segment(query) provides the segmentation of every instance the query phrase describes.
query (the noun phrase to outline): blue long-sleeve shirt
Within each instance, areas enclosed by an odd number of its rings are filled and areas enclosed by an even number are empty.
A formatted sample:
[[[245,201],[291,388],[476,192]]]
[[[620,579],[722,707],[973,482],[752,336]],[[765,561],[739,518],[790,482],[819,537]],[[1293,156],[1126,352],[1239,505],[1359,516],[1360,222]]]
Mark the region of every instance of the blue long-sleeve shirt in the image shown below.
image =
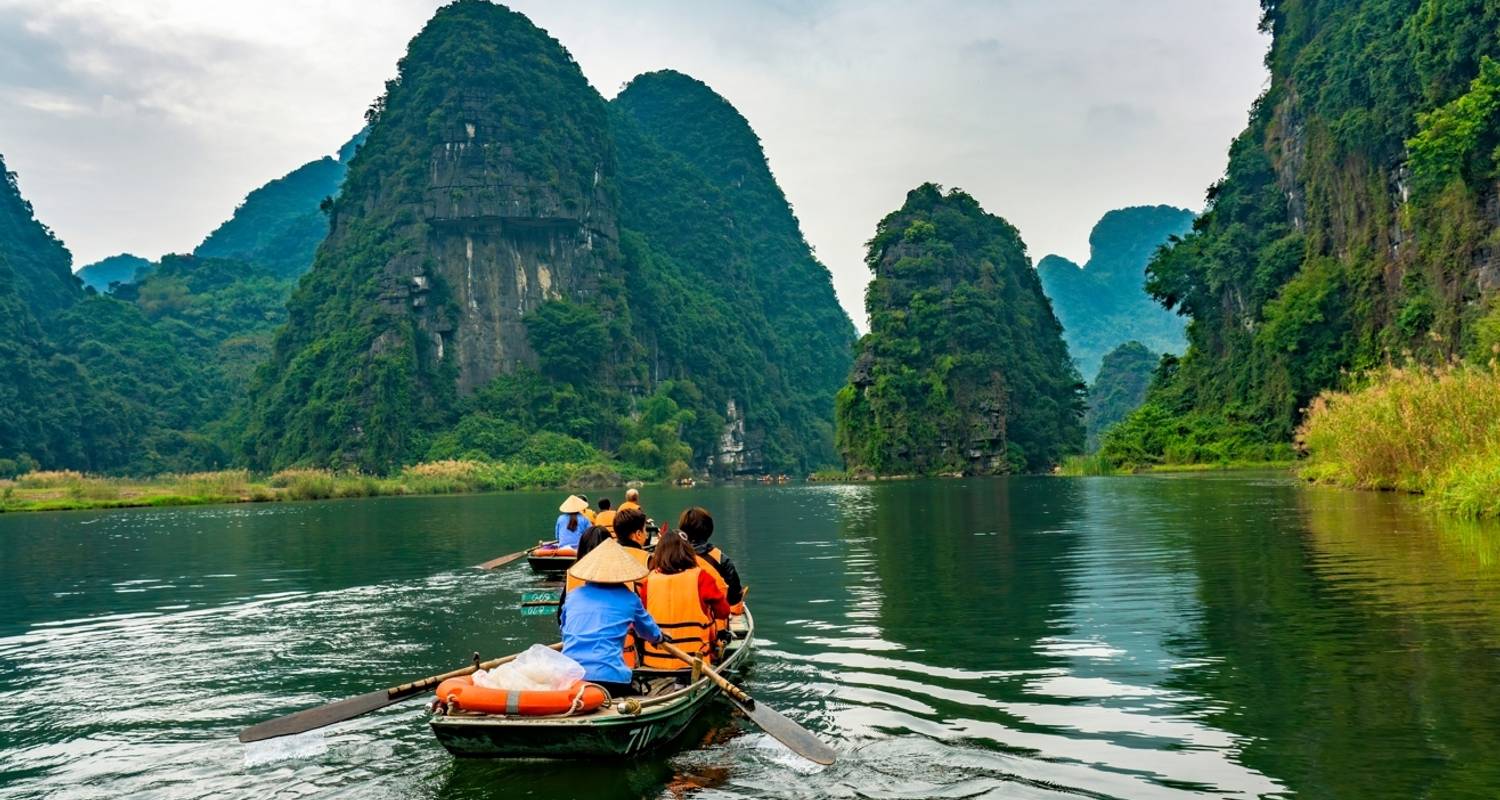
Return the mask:
[[[586,680],[625,683],[631,681],[631,669],[624,663],[623,650],[626,636],[632,627],[637,636],[654,643],[661,639],[662,632],[634,592],[626,586],[587,583],[567,592],[560,614],[564,654],[584,666]]]
[[[555,525],[555,535],[560,547],[577,548],[582,535],[590,526],[588,518],[581,514],[577,514],[577,523],[574,530],[568,530],[569,517],[573,515],[564,513],[560,515]]]

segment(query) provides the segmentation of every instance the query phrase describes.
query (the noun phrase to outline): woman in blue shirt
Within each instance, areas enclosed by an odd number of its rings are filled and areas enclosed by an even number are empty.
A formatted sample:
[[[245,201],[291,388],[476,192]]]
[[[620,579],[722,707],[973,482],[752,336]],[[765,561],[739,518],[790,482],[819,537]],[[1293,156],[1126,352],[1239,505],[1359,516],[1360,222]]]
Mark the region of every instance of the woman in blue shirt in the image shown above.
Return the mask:
[[[559,508],[560,514],[555,525],[555,534],[559,547],[568,548],[577,548],[580,538],[590,525],[587,519],[582,512],[588,507],[586,501],[576,495],[572,495],[567,498]]]
[[[562,653],[585,667],[585,680],[600,685],[616,698],[632,694],[631,669],[624,663],[623,650],[627,635],[632,632],[638,637],[653,644],[662,641],[662,632],[650,615],[646,612],[639,598],[626,584],[644,579],[648,571],[613,539],[602,542],[572,567],[567,574],[585,583],[568,592],[561,608],[560,618],[563,642]]]

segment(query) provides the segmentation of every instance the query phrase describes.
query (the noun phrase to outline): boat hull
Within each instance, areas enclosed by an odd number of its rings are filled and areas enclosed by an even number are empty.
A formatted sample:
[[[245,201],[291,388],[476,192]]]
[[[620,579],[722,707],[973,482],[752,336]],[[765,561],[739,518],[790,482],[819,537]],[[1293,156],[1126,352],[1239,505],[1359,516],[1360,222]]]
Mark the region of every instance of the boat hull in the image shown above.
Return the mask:
[[[565,573],[576,561],[576,557],[568,556],[542,556],[528,555],[528,563],[533,571],[544,574],[553,575]]]
[[[534,718],[471,714],[434,715],[429,723],[437,740],[453,755],[463,758],[561,759],[582,758],[622,758],[665,747],[678,738],[705,711],[720,691],[715,683],[705,677],[665,697],[648,701],[634,714],[611,704],[599,712],[583,716]],[[720,672],[734,672],[747,661],[753,633],[753,622],[746,613]]]

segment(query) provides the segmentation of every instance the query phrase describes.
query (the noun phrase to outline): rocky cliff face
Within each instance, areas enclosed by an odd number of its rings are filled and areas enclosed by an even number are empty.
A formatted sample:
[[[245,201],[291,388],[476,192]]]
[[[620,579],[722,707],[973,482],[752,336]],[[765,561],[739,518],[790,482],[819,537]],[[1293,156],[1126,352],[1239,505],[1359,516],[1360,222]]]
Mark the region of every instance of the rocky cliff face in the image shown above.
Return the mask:
[[[909,193],[905,205],[880,222],[866,258],[876,277],[866,293],[871,332],[861,340],[848,383],[837,396],[838,442],[849,468],[882,474],[987,473],[1045,469],[1083,445],[1081,384],[1068,358],[1059,327],[1015,229],[1002,219],[985,213],[970,195],[926,184]]]
[[[439,425],[450,415],[456,398],[521,365],[535,362],[522,319],[548,300],[590,301],[616,250],[616,221],[612,200],[614,159],[605,106],[562,47],[520,15],[480,0],[461,0],[441,9],[411,43],[396,78],[372,110],[369,137],[353,161],[313,269],[289,305],[290,323],[278,338],[271,366],[262,373],[261,397],[251,432],[251,460],[271,465],[329,458],[380,468],[413,454],[418,430]]]
[[[1148,289],[1169,307],[1190,317],[1188,353],[1151,392],[1152,411],[1201,421],[1184,445],[1158,435],[1155,447],[1173,446],[1184,459],[1267,458],[1255,449],[1289,440],[1304,408],[1322,390],[1342,385],[1350,375],[1389,360],[1487,359],[1500,338],[1500,304],[1493,251],[1500,211],[1496,180],[1500,175],[1500,5],[1462,0],[1357,1],[1332,10],[1313,0],[1264,0],[1264,25],[1272,34],[1270,86],[1251,111],[1249,127],[1230,145],[1228,172],[1208,193],[1209,206],[1190,234],[1151,263]]]
[[[486,102],[482,94],[461,98],[459,112],[432,147],[421,215],[430,229],[422,259],[425,267],[411,275],[403,301],[410,299],[423,330],[433,337],[439,354],[451,346],[457,366],[460,392],[467,393],[503,373],[534,361],[522,319],[547,301],[570,299],[588,302],[596,291],[599,277],[615,250],[617,236],[608,145],[602,142],[591,174],[558,180],[528,171],[506,138],[504,110]],[[438,280],[450,287],[456,311],[428,305],[425,289]]]

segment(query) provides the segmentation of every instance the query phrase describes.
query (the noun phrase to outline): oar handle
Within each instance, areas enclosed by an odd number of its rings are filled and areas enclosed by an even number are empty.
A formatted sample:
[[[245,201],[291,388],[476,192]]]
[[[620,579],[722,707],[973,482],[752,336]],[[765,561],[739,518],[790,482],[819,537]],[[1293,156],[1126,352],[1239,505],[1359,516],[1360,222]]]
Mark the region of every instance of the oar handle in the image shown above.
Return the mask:
[[[727,694],[749,706],[754,706],[754,700],[741,689],[724,678],[712,667],[700,657],[689,655],[671,643],[664,640],[659,645],[673,656],[700,669]]]
[[[480,669],[489,670],[518,658],[519,653],[507,656],[475,664],[448,672],[392,687],[387,690],[388,696],[393,699],[406,696],[427,689],[437,686],[445,680],[471,674]],[[548,646],[556,651],[561,649],[562,643],[555,643]]]

